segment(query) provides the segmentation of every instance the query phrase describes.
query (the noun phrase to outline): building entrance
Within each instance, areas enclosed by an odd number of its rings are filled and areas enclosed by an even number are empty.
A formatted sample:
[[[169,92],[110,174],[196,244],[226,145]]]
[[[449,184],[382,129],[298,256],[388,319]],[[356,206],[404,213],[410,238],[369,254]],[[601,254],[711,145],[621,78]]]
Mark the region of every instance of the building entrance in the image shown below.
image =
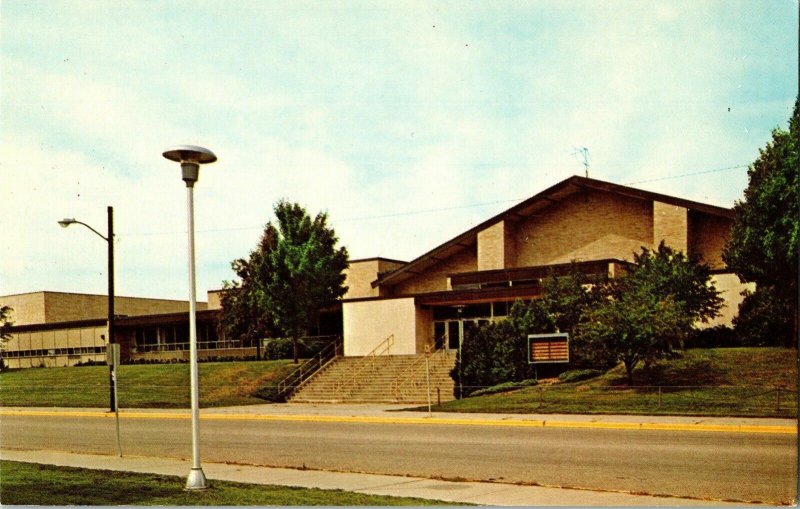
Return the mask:
[[[437,321],[434,322],[434,345],[437,350],[443,348],[450,351],[457,351],[460,347],[466,334],[470,331],[490,322],[489,319],[471,319],[461,319]]]
[[[434,345],[436,349],[445,349],[451,351],[458,351],[466,335],[472,330],[490,322],[502,319],[506,316],[512,303],[508,302],[495,302],[463,305],[436,306],[433,310],[433,331]]]

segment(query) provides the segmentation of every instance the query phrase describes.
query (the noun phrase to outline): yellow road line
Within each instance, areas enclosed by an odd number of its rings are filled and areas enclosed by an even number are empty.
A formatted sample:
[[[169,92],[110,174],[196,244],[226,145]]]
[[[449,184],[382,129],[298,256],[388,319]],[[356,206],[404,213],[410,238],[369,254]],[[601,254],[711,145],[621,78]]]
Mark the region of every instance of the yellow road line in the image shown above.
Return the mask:
[[[210,421],[259,421],[304,422],[359,423],[386,424],[428,424],[441,425],[560,428],[613,429],[669,431],[681,431],[745,433],[797,434],[797,427],[780,425],[711,424],[651,423],[566,421],[548,420],[476,419],[453,418],[353,416],[307,415],[214,414],[201,414],[200,419]],[[103,418],[114,418],[114,413],[94,411],[0,410],[0,416],[49,416]],[[190,413],[128,412],[120,412],[120,417],[127,419],[190,419]]]

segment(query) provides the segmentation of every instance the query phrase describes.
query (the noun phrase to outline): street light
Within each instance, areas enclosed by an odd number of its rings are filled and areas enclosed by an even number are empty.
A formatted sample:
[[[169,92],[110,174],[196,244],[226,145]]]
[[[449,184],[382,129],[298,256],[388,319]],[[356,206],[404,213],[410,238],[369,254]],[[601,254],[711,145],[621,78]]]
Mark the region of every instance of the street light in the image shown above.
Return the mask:
[[[72,224],[79,224],[85,226],[107,242],[108,246],[108,345],[115,344],[114,278],[113,219],[113,207],[107,206],[107,215],[108,219],[107,224],[108,232],[106,237],[89,225],[73,218],[66,218],[57,222],[61,227],[66,228]],[[109,369],[110,411],[115,411],[114,378],[114,366],[110,364]]]
[[[192,466],[186,482],[186,490],[197,490],[207,488],[207,482],[201,467],[199,451],[199,382],[197,362],[196,325],[196,297],[195,274],[194,233],[193,192],[194,185],[199,176],[199,165],[215,162],[217,158],[210,150],[200,147],[188,145],[181,145],[166,150],[162,154],[166,159],[180,163],[182,171],[182,178],[186,184],[187,192],[188,218],[188,253],[190,297],[189,322],[190,342],[190,389],[192,416]]]

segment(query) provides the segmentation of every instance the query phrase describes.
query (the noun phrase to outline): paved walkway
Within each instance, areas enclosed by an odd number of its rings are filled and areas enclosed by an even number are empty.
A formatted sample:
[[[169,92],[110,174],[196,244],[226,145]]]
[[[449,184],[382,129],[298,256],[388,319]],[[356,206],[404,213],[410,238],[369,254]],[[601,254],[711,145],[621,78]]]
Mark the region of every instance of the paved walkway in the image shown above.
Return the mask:
[[[365,404],[294,404],[288,403],[201,409],[201,420],[260,420],[392,423],[413,424],[540,427],[630,429],[671,431],[797,434],[797,421],[792,419],[767,418],[671,416],[623,415],[533,414],[502,414],[433,412],[409,410],[409,405]],[[114,417],[105,409],[91,408],[1,407],[0,415],[77,415],[91,417]],[[161,418],[190,419],[190,412],[186,409],[121,409],[120,418]]]
[[[203,463],[203,469],[209,481],[218,480],[311,488],[336,489],[368,494],[423,498],[465,504],[476,504],[498,506],[712,506],[747,505],[715,501],[645,496],[622,493],[478,482],[451,482],[411,477],[273,468],[215,463]],[[28,451],[0,450],[0,459],[75,467],[180,476],[185,477],[190,470],[190,462],[176,459],[144,457],[124,457],[78,454],[50,451]]]

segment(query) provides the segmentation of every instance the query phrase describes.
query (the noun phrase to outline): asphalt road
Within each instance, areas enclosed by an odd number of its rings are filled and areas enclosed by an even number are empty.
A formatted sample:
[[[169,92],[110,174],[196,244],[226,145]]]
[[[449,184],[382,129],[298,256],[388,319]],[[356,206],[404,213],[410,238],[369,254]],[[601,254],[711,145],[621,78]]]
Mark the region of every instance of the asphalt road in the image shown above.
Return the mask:
[[[201,457],[206,461],[458,479],[532,483],[544,485],[751,502],[788,503],[797,499],[797,439],[795,435],[707,432],[537,428],[411,424],[205,420],[201,422]],[[116,454],[113,419],[86,417],[2,416],[0,423],[0,446],[18,449],[47,449],[87,453]],[[121,419],[123,454],[185,458],[191,454],[189,420],[149,419]]]

